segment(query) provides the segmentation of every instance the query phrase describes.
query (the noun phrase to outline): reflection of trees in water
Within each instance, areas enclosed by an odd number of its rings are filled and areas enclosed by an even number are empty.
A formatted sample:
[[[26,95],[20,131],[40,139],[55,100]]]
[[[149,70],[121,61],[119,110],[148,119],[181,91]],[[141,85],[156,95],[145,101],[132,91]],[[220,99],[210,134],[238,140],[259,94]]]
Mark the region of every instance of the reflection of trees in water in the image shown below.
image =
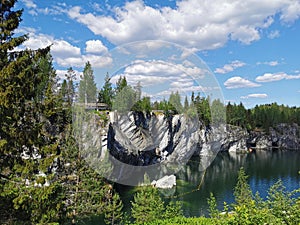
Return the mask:
[[[220,153],[217,156],[205,172],[198,168],[203,168],[199,164],[201,159],[198,157],[193,157],[191,160],[181,172],[176,175],[178,180],[184,180],[184,182],[178,182],[176,193],[178,195],[177,199],[184,201],[184,212],[186,216],[194,216],[204,214],[206,213],[207,205],[207,199],[209,196],[210,192],[214,193],[220,207],[222,207],[224,201],[230,204],[233,200],[233,189],[236,183],[238,171],[240,167],[244,167],[246,172],[250,177],[249,178],[250,183],[254,192],[258,191],[262,193],[263,189],[267,189],[276,181],[280,178],[281,179],[291,180],[293,182],[285,183],[284,181],[284,185],[291,189],[296,188],[288,185],[297,185],[297,179],[299,180],[298,172],[300,169],[300,156],[299,152],[293,151],[258,151],[250,154],[230,154],[226,152]],[[201,184],[201,180],[204,174],[204,179]],[[197,190],[200,183],[200,189]]]

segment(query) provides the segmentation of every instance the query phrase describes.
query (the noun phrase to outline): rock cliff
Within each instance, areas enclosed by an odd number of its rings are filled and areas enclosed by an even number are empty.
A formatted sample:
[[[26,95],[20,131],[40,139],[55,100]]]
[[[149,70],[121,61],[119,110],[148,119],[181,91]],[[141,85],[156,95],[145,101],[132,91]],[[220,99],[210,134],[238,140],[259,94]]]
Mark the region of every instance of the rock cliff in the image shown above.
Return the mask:
[[[191,156],[198,155],[201,161],[199,171],[204,171],[211,163],[219,151],[226,151],[240,153],[256,149],[269,149],[273,148],[294,149],[298,149],[300,145],[300,132],[298,124],[280,124],[274,128],[270,128],[269,134],[259,131],[248,131],[239,127],[223,124],[216,126],[206,127],[197,119],[188,118],[183,115],[166,116],[159,113],[140,113],[130,112],[122,115],[115,112],[109,112],[109,120],[106,126],[97,126],[96,122],[100,118],[89,119],[83,125],[82,133],[85,138],[83,138],[82,153],[86,157],[86,161],[99,171],[110,180],[126,184],[129,178],[132,185],[142,182],[141,178],[146,174],[150,177],[150,180],[157,180],[164,176],[174,174],[187,163]],[[107,151],[109,151],[110,160],[106,160]],[[103,168],[103,160],[107,163]],[[98,159],[102,160],[100,164]]]
[[[131,112],[124,115],[119,115],[115,112],[111,112],[112,114],[108,134],[108,148],[113,156],[125,163],[136,165],[149,165],[166,160],[169,161],[185,162],[193,155],[214,155],[220,151],[246,151],[250,149],[266,149],[271,148],[298,149],[300,145],[300,133],[299,126],[295,124],[290,125],[286,124],[282,124],[270,129],[269,133],[254,131],[249,132],[243,128],[223,124],[211,127],[204,127],[202,123],[195,119],[188,118],[183,115],[175,115],[167,117],[163,114],[149,114]]]

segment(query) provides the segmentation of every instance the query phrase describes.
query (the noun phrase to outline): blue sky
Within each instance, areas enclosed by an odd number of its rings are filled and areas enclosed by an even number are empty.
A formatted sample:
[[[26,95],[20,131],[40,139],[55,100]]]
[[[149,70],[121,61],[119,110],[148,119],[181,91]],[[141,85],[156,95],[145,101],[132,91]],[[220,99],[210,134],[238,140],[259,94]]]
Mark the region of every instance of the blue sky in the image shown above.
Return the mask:
[[[257,104],[276,102],[293,106],[300,106],[300,0],[294,0],[187,0],[177,1],[169,0],[163,1],[153,0],[119,1],[115,0],[103,1],[53,1],[19,0],[15,8],[24,8],[23,20],[19,29],[18,33],[28,33],[30,38],[23,46],[35,49],[52,44],[52,53],[55,67],[59,76],[63,76],[67,68],[71,66],[80,74],[83,69],[85,62],[90,61],[94,69],[96,79],[100,86],[103,81],[105,68],[109,66],[114,59],[110,56],[110,51],[117,46],[138,41],[161,40],[182,46],[198,56],[205,62],[213,73],[220,87],[225,100],[238,103],[243,102],[246,107],[252,107]],[[144,68],[143,75],[147,75],[145,71],[153,74],[153,69],[146,68],[151,63],[140,62],[128,69],[132,76],[141,77],[139,68]],[[173,72],[171,82],[182,89],[187,89],[191,82],[181,74]],[[155,74],[160,67],[162,73],[173,68],[171,64],[162,66],[161,60],[156,62]],[[186,68],[184,63],[176,62],[176,68]],[[199,69],[194,66],[189,68],[193,73]],[[157,77],[156,81],[163,78]]]

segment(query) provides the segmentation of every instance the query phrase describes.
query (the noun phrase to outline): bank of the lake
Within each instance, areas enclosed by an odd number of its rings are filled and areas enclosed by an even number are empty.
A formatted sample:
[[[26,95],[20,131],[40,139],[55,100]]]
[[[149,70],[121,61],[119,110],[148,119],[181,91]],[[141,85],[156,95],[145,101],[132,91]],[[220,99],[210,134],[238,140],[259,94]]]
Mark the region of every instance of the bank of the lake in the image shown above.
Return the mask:
[[[276,150],[272,151],[258,151],[246,154],[234,154],[226,152],[219,153],[209,167],[204,171],[198,169],[203,167],[199,164],[199,157],[193,157],[187,165],[185,169],[176,175],[177,179],[177,185],[175,189],[169,191],[169,194],[173,192],[174,194],[170,196],[164,196],[165,201],[175,200],[179,200],[183,202],[183,207],[184,215],[188,217],[206,215],[208,206],[206,201],[211,191],[214,194],[217,200],[219,207],[222,208],[224,202],[233,203],[233,189],[236,183],[238,171],[243,166],[249,177],[249,183],[254,193],[258,191],[262,197],[265,197],[270,186],[274,184],[280,178],[288,190],[293,190],[300,187],[300,176],[298,172],[300,169],[300,151],[290,151]],[[136,188],[121,186],[117,187],[120,192],[126,208],[130,210],[130,203]]]

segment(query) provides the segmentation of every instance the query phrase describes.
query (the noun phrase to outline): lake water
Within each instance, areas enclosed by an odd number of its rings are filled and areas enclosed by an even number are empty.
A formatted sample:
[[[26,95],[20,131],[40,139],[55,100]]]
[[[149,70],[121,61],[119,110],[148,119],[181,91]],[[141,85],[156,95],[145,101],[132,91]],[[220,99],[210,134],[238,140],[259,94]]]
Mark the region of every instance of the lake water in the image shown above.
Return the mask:
[[[176,173],[177,181],[177,187],[168,191],[162,196],[166,201],[175,200],[179,200],[183,202],[183,209],[185,216],[190,217],[195,216],[199,216],[207,214],[207,199],[212,191],[221,209],[223,206],[223,202],[232,203],[234,199],[233,194],[233,190],[237,180],[237,175],[240,167],[244,167],[249,179],[250,186],[254,193],[258,191],[262,197],[265,197],[270,186],[280,179],[281,179],[288,190],[293,190],[300,187],[300,176],[298,172],[300,169],[300,151],[284,151],[277,150],[273,151],[258,151],[247,154],[241,154],[219,153],[209,167],[204,172],[202,167],[199,163],[199,157],[193,157],[182,172]],[[125,208],[130,209],[130,200],[132,200],[135,189],[131,187],[118,186],[118,190],[121,191],[121,196],[125,204]]]

